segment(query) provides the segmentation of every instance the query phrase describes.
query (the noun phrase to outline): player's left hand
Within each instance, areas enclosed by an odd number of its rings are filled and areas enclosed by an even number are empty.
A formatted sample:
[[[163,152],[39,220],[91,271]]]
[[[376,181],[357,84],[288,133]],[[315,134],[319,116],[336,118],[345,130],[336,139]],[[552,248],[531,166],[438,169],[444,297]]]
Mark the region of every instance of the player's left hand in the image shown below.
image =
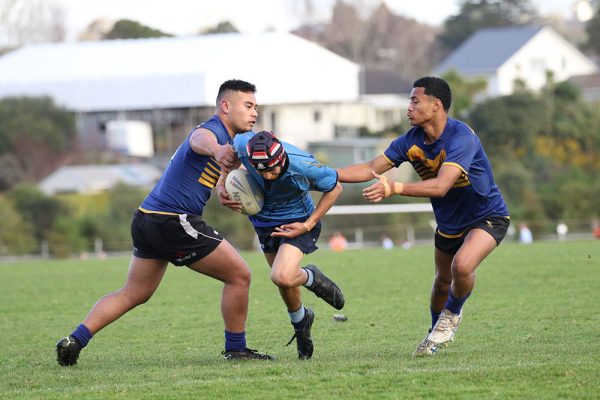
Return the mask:
[[[364,189],[363,190],[363,197],[367,200],[371,202],[379,202],[383,199],[389,197],[391,194],[390,189],[389,191],[390,184],[389,180],[384,176],[378,174],[373,171],[373,176],[379,180],[379,181]]]
[[[275,228],[275,232],[272,233],[271,236],[278,237],[282,237],[293,238],[305,233],[308,232],[305,226],[302,222],[293,222],[295,223],[285,224]]]

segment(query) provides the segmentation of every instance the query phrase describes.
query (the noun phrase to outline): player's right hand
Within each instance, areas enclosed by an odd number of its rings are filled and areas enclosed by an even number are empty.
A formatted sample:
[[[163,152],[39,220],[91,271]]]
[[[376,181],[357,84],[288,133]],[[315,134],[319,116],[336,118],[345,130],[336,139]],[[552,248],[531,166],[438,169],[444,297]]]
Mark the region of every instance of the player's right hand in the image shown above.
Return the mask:
[[[234,166],[237,160],[237,158],[234,152],[233,148],[230,144],[226,144],[219,147],[215,154],[215,159],[224,171],[225,172],[229,172]]]

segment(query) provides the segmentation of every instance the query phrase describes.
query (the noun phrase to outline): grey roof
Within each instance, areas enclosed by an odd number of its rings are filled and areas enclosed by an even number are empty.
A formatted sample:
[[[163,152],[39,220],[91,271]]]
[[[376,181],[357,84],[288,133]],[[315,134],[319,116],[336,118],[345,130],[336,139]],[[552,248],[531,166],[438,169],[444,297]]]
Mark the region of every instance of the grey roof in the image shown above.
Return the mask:
[[[361,90],[361,94],[403,94],[410,93],[412,87],[412,83],[410,83],[401,78],[395,71],[387,69],[367,68],[362,71],[363,84]]]
[[[51,195],[58,193],[91,193],[106,190],[111,188],[120,182],[135,186],[150,187],[160,178],[162,171],[158,168],[150,164],[133,164],[93,165],[63,166],[54,172],[39,183],[40,189],[46,194]]]
[[[461,73],[469,72],[473,73],[493,71],[497,69],[538,33],[544,27],[536,26],[522,26],[514,27],[491,28],[483,29],[476,32],[467,39],[439,65],[434,70],[434,74],[440,74],[449,70],[455,70]]]

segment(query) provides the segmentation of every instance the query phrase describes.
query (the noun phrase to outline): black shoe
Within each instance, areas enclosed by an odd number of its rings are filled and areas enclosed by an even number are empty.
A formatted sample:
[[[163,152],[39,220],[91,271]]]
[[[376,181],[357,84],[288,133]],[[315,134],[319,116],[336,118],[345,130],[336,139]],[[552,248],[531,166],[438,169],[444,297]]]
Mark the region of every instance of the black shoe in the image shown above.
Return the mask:
[[[272,360],[275,358],[269,355],[258,353],[257,350],[254,350],[247,348],[240,350],[225,350],[221,353],[226,360]]]
[[[77,364],[78,357],[82,347],[73,336],[69,336],[61,339],[57,342],[56,346],[57,360],[60,366],[69,366]]]
[[[336,309],[341,310],[344,306],[345,301],[341,289],[330,279],[319,270],[317,266],[311,264],[303,268],[312,271],[314,280],[312,286],[307,288],[309,290],[313,292],[317,297],[321,298]]]
[[[297,343],[297,348],[299,359],[310,359],[312,356],[314,348],[311,336],[311,327],[314,321],[315,315],[312,309],[306,307],[305,312],[305,316],[302,322],[302,327],[299,329],[295,329],[294,335],[287,344],[286,346],[290,345],[295,338]]]

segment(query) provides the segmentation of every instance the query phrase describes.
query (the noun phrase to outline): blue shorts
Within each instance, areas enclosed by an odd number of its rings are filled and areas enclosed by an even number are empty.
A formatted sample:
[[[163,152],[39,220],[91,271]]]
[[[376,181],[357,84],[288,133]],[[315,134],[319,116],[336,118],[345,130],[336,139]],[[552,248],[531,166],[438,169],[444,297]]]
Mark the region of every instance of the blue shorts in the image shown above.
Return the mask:
[[[275,237],[270,235],[275,231],[275,227],[254,227],[261,245],[261,248],[264,253],[276,253],[282,244],[286,243],[298,248],[305,254],[310,254],[319,248],[315,245],[321,233],[321,224],[319,221],[311,231],[298,236],[294,238],[280,237]]]

